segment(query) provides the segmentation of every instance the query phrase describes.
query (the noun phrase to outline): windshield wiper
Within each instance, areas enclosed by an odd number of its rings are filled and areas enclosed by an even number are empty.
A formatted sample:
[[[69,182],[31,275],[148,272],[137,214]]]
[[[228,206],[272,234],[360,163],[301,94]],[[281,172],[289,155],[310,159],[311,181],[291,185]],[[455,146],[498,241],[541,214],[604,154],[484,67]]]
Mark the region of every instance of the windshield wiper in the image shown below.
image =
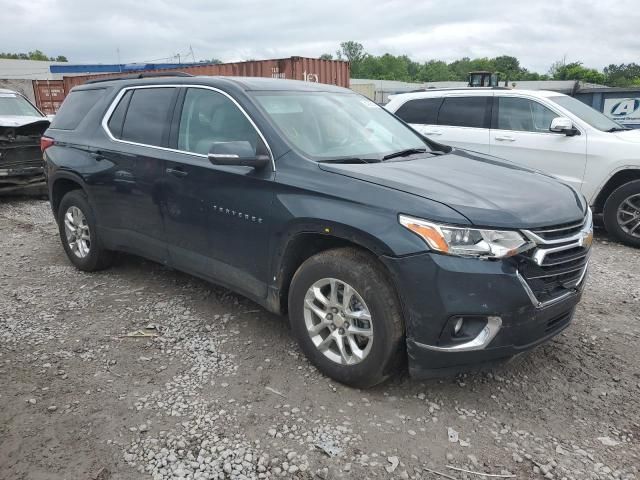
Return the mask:
[[[427,151],[425,148],[409,148],[407,149],[401,150],[384,156],[382,160],[388,160],[394,158],[408,156],[413,154],[424,153]]]
[[[361,163],[378,163],[382,160],[375,158],[365,158],[354,157],[350,158],[342,158],[332,159],[320,160],[317,162],[322,163],[346,164]]]
[[[620,131],[626,131],[631,130],[631,128],[625,127],[619,126],[621,127],[613,127],[607,130],[608,134],[609,133]]]

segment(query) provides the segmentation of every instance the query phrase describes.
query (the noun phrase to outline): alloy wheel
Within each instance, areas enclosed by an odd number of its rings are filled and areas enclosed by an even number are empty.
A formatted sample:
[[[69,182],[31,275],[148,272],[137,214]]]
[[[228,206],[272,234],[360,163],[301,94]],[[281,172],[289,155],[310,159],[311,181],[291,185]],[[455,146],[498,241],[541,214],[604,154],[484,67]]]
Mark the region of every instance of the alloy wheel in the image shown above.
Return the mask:
[[[624,232],[636,238],[640,238],[640,194],[634,194],[623,201],[619,206],[617,212],[617,220],[620,227]]]
[[[343,365],[354,365],[363,361],[370,352],[373,342],[373,327],[370,311],[360,294],[348,283],[334,278],[324,278],[314,283],[307,291],[304,302],[304,316],[306,328],[312,342],[323,355],[335,363]]]
[[[64,218],[64,224],[65,232],[69,248],[78,258],[84,258],[89,254],[91,246],[90,232],[88,223],[86,218],[82,211],[77,206],[70,206],[65,213]]]

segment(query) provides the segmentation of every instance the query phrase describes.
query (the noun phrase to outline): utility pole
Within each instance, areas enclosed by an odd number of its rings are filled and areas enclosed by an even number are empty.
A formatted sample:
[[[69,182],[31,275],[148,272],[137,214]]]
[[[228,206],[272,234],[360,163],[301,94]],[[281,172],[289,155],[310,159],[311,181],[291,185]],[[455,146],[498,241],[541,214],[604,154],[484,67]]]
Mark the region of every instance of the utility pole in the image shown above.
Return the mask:
[[[117,48],[117,57],[119,72],[122,72],[122,67],[120,57],[120,51],[118,46]]]
[[[192,58],[193,63],[196,63],[195,57],[192,46],[190,44],[189,47]]]

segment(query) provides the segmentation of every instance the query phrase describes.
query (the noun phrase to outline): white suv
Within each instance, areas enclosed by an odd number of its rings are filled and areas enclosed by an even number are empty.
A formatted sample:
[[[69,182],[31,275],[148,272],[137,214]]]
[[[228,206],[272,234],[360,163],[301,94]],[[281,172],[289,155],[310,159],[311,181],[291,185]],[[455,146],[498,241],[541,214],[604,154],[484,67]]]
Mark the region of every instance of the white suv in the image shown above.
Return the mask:
[[[607,231],[625,243],[640,247],[640,130],[627,129],[575,98],[555,92],[501,89],[470,88],[451,90],[431,90],[395,95],[385,107],[426,136],[439,142],[504,158],[520,165],[546,172],[571,185],[586,196],[595,213],[602,213]]]

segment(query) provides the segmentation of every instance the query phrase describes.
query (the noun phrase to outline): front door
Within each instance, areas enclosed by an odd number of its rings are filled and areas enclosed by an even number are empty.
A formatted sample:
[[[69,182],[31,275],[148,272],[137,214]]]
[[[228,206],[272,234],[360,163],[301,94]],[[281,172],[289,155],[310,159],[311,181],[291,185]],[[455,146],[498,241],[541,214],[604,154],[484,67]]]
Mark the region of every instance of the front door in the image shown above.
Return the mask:
[[[550,174],[571,185],[580,192],[586,165],[586,134],[570,136],[560,133],[554,133],[549,130],[552,119],[560,115],[535,100],[521,97],[495,96],[494,103],[491,136],[491,154],[514,162],[523,166]]]
[[[172,148],[183,153],[174,153],[172,162],[166,164],[166,187],[162,193],[165,216],[165,229],[171,261],[177,268],[185,270],[259,298],[266,297],[268,278],[268,234],[274,172],[272,165],[259,170],[250,167],[212,165],[206,156],[214,142],[247,141],[261,154],[267,147],[246,115],[228,95],[215,89],[204,87],[182,88],[174,118],[170,142]]]

